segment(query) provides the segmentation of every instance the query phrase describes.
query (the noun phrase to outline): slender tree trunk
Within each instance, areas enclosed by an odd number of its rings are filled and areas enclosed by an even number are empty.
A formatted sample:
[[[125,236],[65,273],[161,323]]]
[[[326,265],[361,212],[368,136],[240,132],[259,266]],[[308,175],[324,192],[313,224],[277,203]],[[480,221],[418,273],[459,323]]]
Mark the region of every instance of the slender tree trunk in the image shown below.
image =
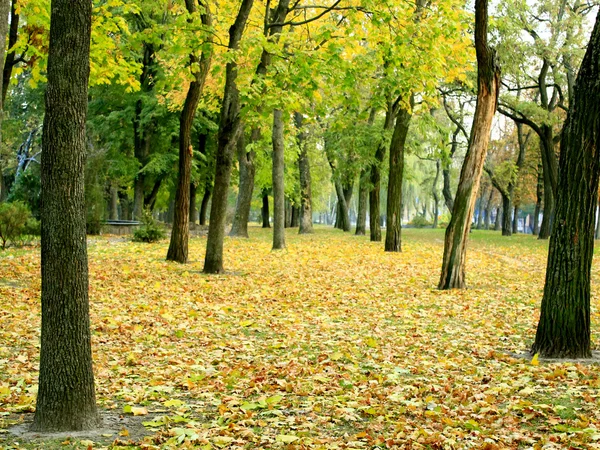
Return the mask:
[[[537,198],[534,212],[533,227],[533,235],[539,235],[540,231],[539,216],[542,208],[543,190],[543,183],[542,166],[539,162],[538,167],[537,187],[536,192]]]
[[[49,56],[42,147],[42,213],[42,285],[41,290],[42,316],[39,385],[36,409],[32,431],[71,431],[93,429],[100,425],[95,399],[89,314],[84,181],[86,146],[86,126],[92,1],[73,2],[66,0],[52,0]]]
[[[308,153],[307,138],[307,133],[302,130],[303,122],[303,115],[297,112],[294,115],[295,124],[298,131],[298,136],[299,154],[298,159],[300,186],[300,195],[301,199],[299,225],[299,234],[308,234],[313,233],[312,214],[312,192],[311,181],[310,162]]]
[[[292,219],[292,205],[290,200],[286,198],[284,202],[284,228],[289,228],[291,227]]]
[[[401,250],[402,189],[404,165],[404,151],[412,114],[408,109],[402,107],[399,111],[396,117],[396,122],[390,146],[389,155],[389,174],[387,204],[387,214],[388,220],[386,229],[385,252],[400,252]],[[412,107],[413,100],[411,97],[410,103]]]
[[[490,190],[490,192],[485,211],[485,215],[484,226],[486,230],[490,230],[491,218],[492,208],[492,204],[494,193],[494,189],[493,186]]]
[[[299,227],[299,220],[300,208],[296,206],[292,206],[291,221],[291,228],[294,228]]]
[[[500,207],[497,207],[496,210],[496,218],[494,228],[495,231],[500,231],[502,226],[502,211]]]
[[[197,218],[197,184],[193,182],[190,185],[190,208],[189,215],[190,227],[195,226]]]
[[[10,28],[8,32],[9,36],[8,45],[4,44],[4,50],[2,50],[0,54],[3,55],[5,51],[14,47],[18,40],[18,36],[20,16],[17,12],[17,0],[12,0],[10,3]],[[8,89],[12,75],[13,68],[15,64],[15,52],[12,51],[5,55],[6,57],[2,72],[2,105],[4,105],[6,98]],[[6,29],[2,28],[0,31],[0,46],[5,43]],[[6,4],[3,0],[0,6],[1,12],[0,10],[1,17],[6,17],[5,12]],[[1,27],[3,27],[6,22],[2,21]]]
[[[465,288],[465,277],[466,247],[481,175],[489,141],[493,116],[495,112],[499,90],[499,82],[500,74],[495,58],[495,52],[487,45],[487,24],[488,18],[487,11],[488,7],[487,0],[476,0],[475,13],[476,18],[475,29],[475,43],[478,66],[478,88],[477,101],[468,149],[462,169],[453,209],[452,218],[446,232],[442,269],[439,285],[439,289]]]
[[[270,223],[270,222],[269,200],[267,191],[263,189],[262,202],[261,214],[262,218],[262,228],[271,228]]]
[[[369,190],[369,172],[365,169],[363,169],[360,176],[359,187],[359,197],[358,206],[357,221],[355,235],[366,235],[366,223],[367,209]]]
[[[371,190],[369,194],[370,220],[370,241],[374,242],[378,242],[382,240],[381,227],[380,197],[381,185],[381,167],[385,157],[386,151],[385,142],[380,140],[375,155],[375,162],[370,166]],[[388,101],[384,125],[384,131],[391,130],[394,126],[394,122],[393,101]]]
[[[238,140],[239,181],[239,190],[236,204],[236,208],[231,231],[229,236],[248,238],[248,225],[251,207],[254,185],[255,171],[254,158],[256,153],[252,150],[247,152],[243,133]],[[251,140],[257,142],[258,138]]]
[[[204,267],[204,273],[223,273],[223,249],[228,193],[235,146],[242,129],[239,113],[240,109],[239,94],[236,83],[237,77],[237,64],[234,59],[226,64],[226,78],[221,111],[216,158],[214,186],[206,253]],[[229,50],[237,50],[245,28],[254,0],[242,0],[235,22],[229,30]]]
[[[542,128],[543,135],[540,140],[542,158],[544,185],[543,196],[544,194],[544,212],[540,229],[539,239],[549,239],[552,229],[554,215],[556,191],[557,191],[557,164],[554,149],[552,126],[544,125],[540,128]]]
[[[121,209],[121,217],[120,215],[121,220],[131,220],[132,218],[131,212],[130,209],[130,203],[126,193],[124,192],[119,192],[119,198]]]
[[[193,70],[197,70],[193,73],[194,79],[190,84],[186,98],[180,118],[179,145],[179,170],[175,201],[174,219],[170,243],[166,260],[182,263],[186,263],[188,259],[189,231],[190,195],[191,172],[193,155],[193,148],[191,142],[191,131],[197,107],[210,67],[212,52],[210,46],[203,50],[200,60],[194,53],[190,54],[190,64]],[[203,2],[202,6],[204,10],[201,14],[202,24],[209,29],[213,25],[207,2]],[[196,0],[185,0],[186,8],[191,15],[196,13]],[[194,19],[189,19],[191,23]],[[196,64],[198,68],[194,68]]]
[[[515,204],[514,207],[514,212],[512,224],[512,230],[513,234],[517,234],[518,232],[518,220],[519,206]]]
[[[505,193],[501,192],[502,198],[502,214],[503,218],[502,223],[502,236],[512,236],[512,203],[510,195],[506,195]]]
[[[283,111],[276,109],[273,115],[273,130],[272,134],[273,152],[272,180],[274,204],[273,250],[284,249],[286,245],[285,242],[285,202],[284,179],[284,132]]]
[[[438,193],[437,186],[439,179],[441,167],[441,162],[438,158],[436,161],[436,176],[435,176],[432,188],[432,194],[434,202],[433,209],[433,218],[432,229],[438,229],[439,211],[439,201],[440,201]]]
[[[479,203],[476,229],[482,229],[484,224],[484,201],[487,196],[487,190],[485,186],[481,189],[481,193],[479,199]]]
[[[206,186],[201,205],[199,220],[200,225],[205,226],[206,224],[206,218],[207,214],[208,206],[212,193],[212,188],[208,186]]]
[[[554,227],[550,240],[546,278],[539,322],[532,352],[544,357],[561,358],[591,358],[590,325],[590,283],[594,241],[594,222],[598,196],[598,185],[600,169],[600,155],[598,131],[600,127],[600,86],[598,82],[600,75],[600,15],[596,23],[574,87],[574,98],[568,112],[561,139],[561,153]]]
[[[110,200],[109,219],[112,220],[118,220],[118,205],[119,201],[118,192],[118,187],[116,186],[111,186],[110,191]]]

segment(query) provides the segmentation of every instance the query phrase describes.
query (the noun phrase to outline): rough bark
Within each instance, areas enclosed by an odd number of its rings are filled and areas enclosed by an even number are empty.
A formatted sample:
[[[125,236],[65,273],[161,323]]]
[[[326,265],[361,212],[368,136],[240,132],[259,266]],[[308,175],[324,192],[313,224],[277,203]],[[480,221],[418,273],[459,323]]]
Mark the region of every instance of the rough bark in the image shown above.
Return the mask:
[[[262,200],[261,214],[262,218],[262,228],[271,228],[270,223],[270,222],[269,200],[267,191],[263,189]]]
[[[600,77],[600,15],[596,23],[574,87],[574,95],[561,136],[561,152],[554,227],[550,241],[544,293],[541,306],[541,314],[532,351],[544,357],[561,358],[591,358],[590,327],[590,280],[594,241],[594,220],[598,197],[598,185],[600,169],[600,86],[597,81]]]
[[[500,72],[496,63],[495,52],[488,46],[487,39],[488,5],[487,0],[476,0],[475,13],[475,42],[478,71],[478,86],[477,101],[468,149],[465,157],[455,198],[451,221],[446,231],[442,270],[438,287],[442,289],[465,288],[465,277],[466,247],[481,175],[490,137],[492,121],[496,108],[499,91],[499,84]]]
[[[386,149],[385,144],[382,139],[378,144],[375,154],[375,161],[370,168],[370,172],[371,190],[369,194],[370,234],[370,240],[374,242],[382,241],[380,217],[381,219],[380,204],[381,178],[381,167],[386,154]],[[391,130],[394,126],[394,119],[393,102],[388,100],[384,126],[384,131]]]
[[[52,0],[45,111],[42,146],[41,188],[42,204],[41,214],[42,226],[41,246],[42,268],[41,302],[42,306],[41,347],[38,396],[32,431],[70,431],[92,429],[100,425],[96,405],[92,361],[89,313],[84,183],[86,147],[86,124],[92,1]]]
[[[533,235],[539,235],[540,229],[539,216],[542,208],[543,194],[543,181],[542,166],[540,162],[538,165],[538,172],[536,194],[536,203],[534,212],[533,227]]]
[[[301,113],[296,112],[294,115],[295,124],[298,131],[297,137],[299,148],[298,164],[299,170],[300,192],[301,203],[300,207],[299,228],[299,234],[308,234],[313,233],[312,214],[312,192],[311,181],[310,162],[308,153],[307,138],[307,133],[302,129],[303,125],[303,117]]]
[[[273,150],[272,179],[274,206],[273,237],[273,250],[285,249],[285,202],[284,179],[284,132],[283,111],[276,109],[273,115],[273,125],[272,138]]]
[[[180,118],[179,139],[179,167],[175,201],[174,218],[169,248],[167,254],[166,260],[182,263],[186,263],[188,259],[190,208],[190,190],[193,149],[191,141],[191,131],[198,103],[210,68],[212,52],[210,46],[204,46],[200,59],[193,51],[189,56],[190,64],[193,71],[193,79],[190,83]],[[211,27],[212,23],[211,15],[206,2],[201,2],[203,11],[200,15],[202,24],[207,27]],[[185,2],[188,13],[192,15],[196,13],[196,0],[186,0]]]
[[[220,118],[216,158],[214,185],[212,199],[209,228],[204,266],[204,273],[223,273],[223,249],[228,193],[235,146],[242,129],[239,113],[240,109],[239,92],[237,88],[237,65],[236,60],[227,62],[224,92]],[[239,11],[233,24],[229,31],[229,42],[228,47],[232,52],[238,49],[254,0],[242,0]]]
[[[395,127],[390,145],[389,156],[389,174],[387,204],[387,214],[388,220],[386,230],[386,236],[384,248],[386,252],[401,252],[402,189],[404,166],[404,159],[405,145],[412,116],[412,111],[405,107],[401,107],[397,114]],[[412,109],[412,97],[410,103]]]
[[[359,191],[358,208],[356,228],[355,235],[366,235],[366,221],[368,200],[369,190],[369,174],[367,170],[363,169],[360,176],[359,187]]]
[[[243,132],[238,140],[237,150],[239,166],[239,188],[234,217],[232,227],[229,235],[233,237],[239,237],[248,238],[248,225],[251,207],[254,186],[255,170],[254,160],[255,154],[253,150],[247,151]],[[259,139],[251,139],[254,142]]]

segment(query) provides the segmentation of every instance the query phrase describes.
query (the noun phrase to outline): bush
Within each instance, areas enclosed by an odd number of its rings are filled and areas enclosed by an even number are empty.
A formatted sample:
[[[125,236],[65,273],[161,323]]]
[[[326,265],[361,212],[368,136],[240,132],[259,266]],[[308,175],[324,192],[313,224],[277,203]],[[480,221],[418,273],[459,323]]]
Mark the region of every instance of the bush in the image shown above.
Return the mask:
[[[7,248],[9,241],[13,244],[29,233],[30,229],[34,226],[33,221],[38,222],[32,218],[31,213],[26,204],[19,201],[9,203],[4,203],[0,204],[0,238],[2,249]]]
[[[416,228],[420,228],[431,227],[432,223],[427,220],[426,218],[421,215],[416,215],[410,223],[409,225]]]
[[[133,241],[138,242],[142,242],[151,243],[159,241],[165,237],[165,233],[163,227],[158,223],[154,219],[150,211],[146,210],[143,214],[142,219],[142,224],[139,228],[134,231]]]

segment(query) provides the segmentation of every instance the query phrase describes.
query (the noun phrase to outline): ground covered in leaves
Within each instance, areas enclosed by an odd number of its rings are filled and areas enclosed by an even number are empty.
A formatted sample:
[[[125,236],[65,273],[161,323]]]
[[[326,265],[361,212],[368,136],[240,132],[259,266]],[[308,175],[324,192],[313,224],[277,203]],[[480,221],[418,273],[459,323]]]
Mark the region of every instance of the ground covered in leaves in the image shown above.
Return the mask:
[[[201,274],[206,238],[193,238],[190,251],[192,261],[188,266],[164,262],[168,241],[153,245],[132,243],[109,237],[91,239],[89,247],[91,315],[98,402],[104,413],[124,419],[116,440],[108,433],[92,440],[65,439],[64,446],[88,448],[294,448],[298,449],[391,448],[600,448],[599,367],[572,363],[535,363],[510,356],[527,350],[534,338],[548,245],[529,236],[502,238],[493,232],[473,231],[468,252],[468,290],[447,292],[435,290],[441,264],[443,230],[403,230],[403,254],[384,254],[382,244],[321,227],[313,236],[299,236],[289,230],[287,251],[270,252],[270,233],[252,227],[250,240],[227,239],[225,248],[227,275],[209,276]],[[30,419],[35,399],[39,343],[39,249],[12,249],[0,254],[0,421],[0,448],[37,448],[53,444],[23,442],[7,432],[7,427]],[[592,303],[593,342],[600,342],[596,296]],[[128,425],[142,427],[142,432],[128,429]]]

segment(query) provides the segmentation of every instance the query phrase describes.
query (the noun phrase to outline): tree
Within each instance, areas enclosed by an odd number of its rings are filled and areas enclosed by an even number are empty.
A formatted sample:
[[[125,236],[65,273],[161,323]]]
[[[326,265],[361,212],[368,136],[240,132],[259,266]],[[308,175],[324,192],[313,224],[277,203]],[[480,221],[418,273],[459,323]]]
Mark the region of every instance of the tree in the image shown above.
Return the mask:
[[[84,169],[86,150],[86,118],[87,112],[92,1],[52,0],[46,110],[43,129],[42,176],[42,318],[39,387],[35,414],[32,430],[39,431],[83,430],[97,427],[100,422],[96,407],[92,364],[88,293],[88,278],[84,194]]]
[[[210,67],[212,49],[210,45],[205,47],[200,58],[194,52],[190,53],[190,64],[194,77],[190,84],[180,118],[179,143],[179,174],[175,202],[174,219],[170,243],[166,260],[187,263],[188,254],[190,201],[190,189],[193,149],[191,142],[191,136],[192,126],[197,107]],[[212,22],[207,3],[200,3],[203,9],[201,19],[204,26],[210,27]],[[195,0],[186,0],[186,7],[190,16],[189,22],[194,21],[193,16],[196,12]]]
[[[554,228],[550,241],[544,293],[541,306],[541,314],[532,353],[551,358],[591,358],[590,337],[590,275],[593,255],[595,219],[600,168],[600,142],[598,134],[600,127],[600,86],[597,81],[600,77],[600,17],[598,17],[574,87],[572,101],[561,137],[561,151]]]
[[[284,130],[283,111],[276,109],[273,115],[272,144],[273,144],[273,162],[272,171],[274,208],[273,233],[273,250],[283,249],[286,247],[285,240],[285,202],[284,179],[284,152],[285,148],[284,141]]]
[[[297,138],[299,149],[298,161],[301,203],[300,207],[299,228],[299,234],[308,234],[313,233],[312,214],[312,190],[311,181],[310,162],[308,152],[307,137],[307,133],[303,128],[303,123],[304,119],[301,113],[295,112],[294,117],[295,125],[298,132]]]
[[[439,289],[465,288],[466,245],[473,215],[479,185],[490,136],[492,121],[496,108],[499,91],[500,71],[496,59],[495,51],[488,46],[487,36],[488,14],[488,0],[476,0],[475,11],[475,44],[477,59],[478,74],[477,78],[478,82],[477,101],[469,143],[469,147],[464,161],[454,202],[451,220],[446,230],[442,269],[439,285]]]
[[[227,199],[235,146],[242,130],[239,93],[237,86],[237,77],[238,69],[236,60],[232,59],[226,65],[226,76],[220,117],[213,192],[204,268],[204,273],[221,273],[223,269],[223,245],[225,230]],[[243,0],[234,23],[229,31],[229,41],[228,48],[232,53],[238,49],[254,0]]]

